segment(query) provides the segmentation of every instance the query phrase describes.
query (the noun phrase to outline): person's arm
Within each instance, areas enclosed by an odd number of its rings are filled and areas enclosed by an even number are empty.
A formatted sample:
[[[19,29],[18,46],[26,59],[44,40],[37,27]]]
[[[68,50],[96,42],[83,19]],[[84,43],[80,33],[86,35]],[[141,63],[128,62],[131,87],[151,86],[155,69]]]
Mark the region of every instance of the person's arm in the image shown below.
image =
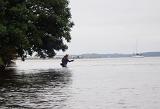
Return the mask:
[[[73,62],[75,60],[68,60],[68,62]]]

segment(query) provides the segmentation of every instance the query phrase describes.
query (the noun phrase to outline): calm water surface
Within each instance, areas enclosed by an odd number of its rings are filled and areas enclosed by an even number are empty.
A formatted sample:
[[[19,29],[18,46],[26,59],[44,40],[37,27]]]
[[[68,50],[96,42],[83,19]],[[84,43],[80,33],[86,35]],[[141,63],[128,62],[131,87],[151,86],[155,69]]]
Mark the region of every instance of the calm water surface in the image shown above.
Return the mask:
[[[17,66],[9,69],[5,72],[0,74],[0,108],[5,109],[160,109],[160,58],[118,58],[116,59],[86,59],[76,60],[72,63],[69,63],[68,68],[61,68],[59,64],[61,60],[28,60],[24,62],[17,60],[16,63]]]

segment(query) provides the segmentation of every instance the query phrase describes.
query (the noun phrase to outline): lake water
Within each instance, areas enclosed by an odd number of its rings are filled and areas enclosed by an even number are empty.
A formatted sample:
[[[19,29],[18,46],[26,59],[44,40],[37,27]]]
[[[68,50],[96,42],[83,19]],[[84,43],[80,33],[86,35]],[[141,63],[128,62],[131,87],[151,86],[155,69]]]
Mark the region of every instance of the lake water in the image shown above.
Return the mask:
[[[29,60],[22,62],[19,60],[16,61],[16,67],[8,69],[5,73],[0,73],[0,108],[3,109],[160,109],[160,58],[117,58],[113,59],[109,58],[107,59],[78,59],[74,62],[68,64],[68,68],[62,68],[59,64],[61,60]]]

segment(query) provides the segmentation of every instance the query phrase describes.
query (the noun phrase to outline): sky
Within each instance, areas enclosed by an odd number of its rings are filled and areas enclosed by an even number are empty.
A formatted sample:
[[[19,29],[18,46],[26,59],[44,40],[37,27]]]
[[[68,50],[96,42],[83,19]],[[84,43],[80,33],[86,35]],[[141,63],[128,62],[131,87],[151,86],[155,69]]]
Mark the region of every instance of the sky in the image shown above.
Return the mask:
[[[160,8],[159,3],[160,5],[160,0],[70,0],[70,5],[69,5],[71,9],[72,19],[75,25],[72,29],[71,36],[72,38],[71,43],[68,44],[69,48],[65,53],[72,54],[95,53],[132,53],[136,52],[136,47],[138,50],[138,52],[143,52],[160,51]]]

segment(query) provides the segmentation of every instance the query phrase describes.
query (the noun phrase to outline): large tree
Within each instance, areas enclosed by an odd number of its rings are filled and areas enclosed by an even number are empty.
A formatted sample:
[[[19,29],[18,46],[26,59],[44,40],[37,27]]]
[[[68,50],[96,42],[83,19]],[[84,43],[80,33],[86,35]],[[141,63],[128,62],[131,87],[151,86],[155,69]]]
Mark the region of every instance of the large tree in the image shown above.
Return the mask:
[[[71,15],[68,0],[0,0],[0,64],[4,64],[5,65],[9,63],[15,56],[19,56],[23,59],[28,55],[32,55],[33,52],[37,52],[39,57],[53,57],[55,54],[55,50],[57,51],[61,50],[64,51],[68,48],[66,44],[64,42],[66,39],[66,42],[70,42],[71,38],[70,33],[73,23],[71,20]]]

